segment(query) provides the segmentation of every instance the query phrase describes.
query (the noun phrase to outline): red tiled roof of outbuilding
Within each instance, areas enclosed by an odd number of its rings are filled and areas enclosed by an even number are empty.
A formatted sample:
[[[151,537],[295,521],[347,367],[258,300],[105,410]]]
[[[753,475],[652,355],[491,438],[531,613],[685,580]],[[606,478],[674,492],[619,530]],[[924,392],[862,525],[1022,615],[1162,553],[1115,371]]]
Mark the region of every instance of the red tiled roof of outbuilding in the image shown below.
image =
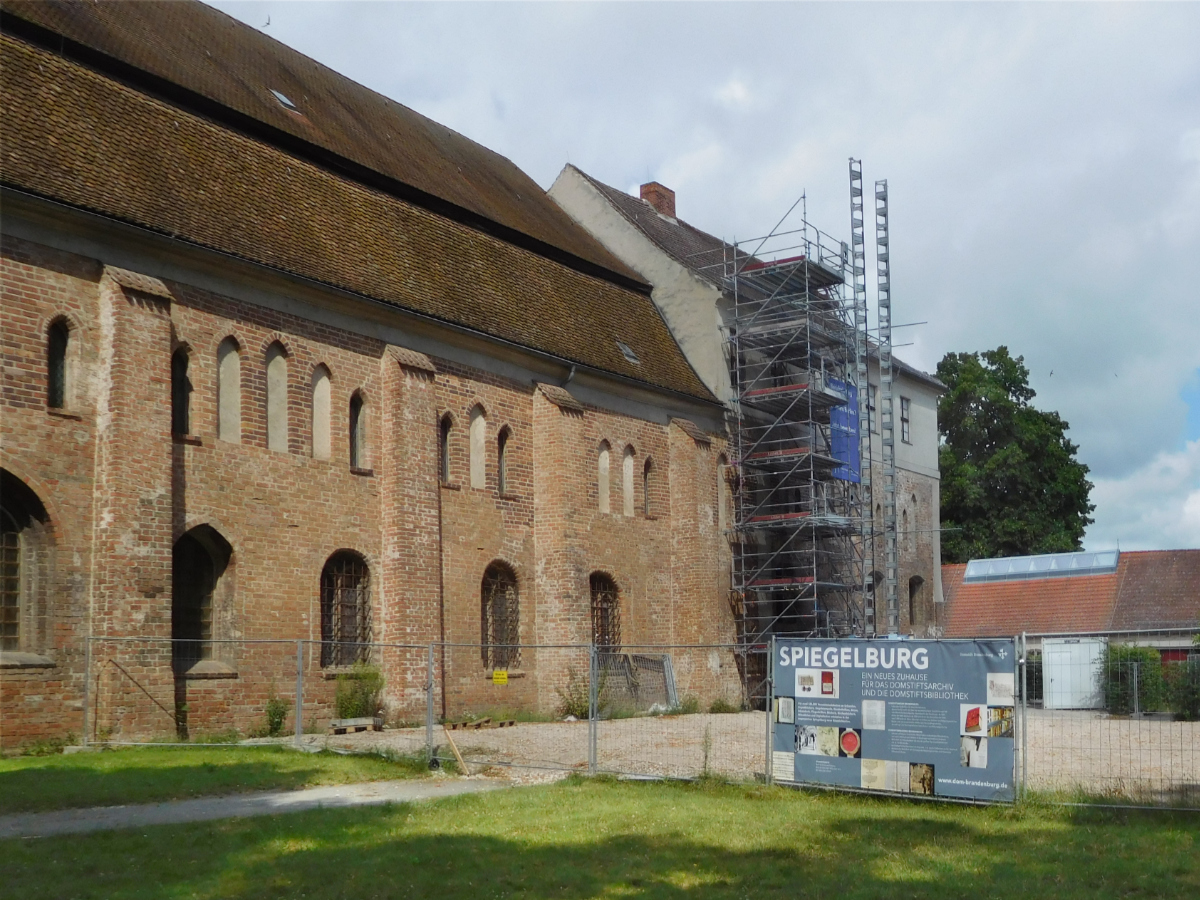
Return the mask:
[[[997,582],[965,583],[958,589],[951,609],[946,633],[948,637],[1006,636],[1023,632],[1040,633],[1097,631],[1107,629],[1116,600],[1117,574],[1106,574]]]
[[[1116,630],[1126,629],[1200,627],[1200,550],[1185,550],[1126,552],[1121,554],[1117,575],[1119,581],[1116,604],[1109,627]]]

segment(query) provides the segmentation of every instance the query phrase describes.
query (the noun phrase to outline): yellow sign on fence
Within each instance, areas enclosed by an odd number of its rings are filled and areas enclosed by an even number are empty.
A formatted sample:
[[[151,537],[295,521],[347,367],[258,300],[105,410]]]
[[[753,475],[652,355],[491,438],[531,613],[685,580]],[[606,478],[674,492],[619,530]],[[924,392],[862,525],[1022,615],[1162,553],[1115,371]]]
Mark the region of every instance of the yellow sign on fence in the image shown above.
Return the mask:
[[[492,680],[494,685],[507,685],[508,681],[508,673],[506,669],[494,669],[492,675]]]

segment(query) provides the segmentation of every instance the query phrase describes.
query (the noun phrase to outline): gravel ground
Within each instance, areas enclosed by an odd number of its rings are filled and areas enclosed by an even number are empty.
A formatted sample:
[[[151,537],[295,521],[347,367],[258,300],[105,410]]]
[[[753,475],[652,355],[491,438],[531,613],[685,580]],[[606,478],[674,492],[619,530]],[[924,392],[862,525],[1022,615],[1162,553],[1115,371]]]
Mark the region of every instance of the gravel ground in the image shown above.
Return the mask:
[[[1177,798],[1200,800],[1200,724],[1147,719],[1121,719],[1090,711],[1028,710],[1028,778],[1034,789],[1082,789],[1101,794],[1121,794],[1157,800]],[[762,774],[766,723],[762,712],[730,714],[704,714],[623,719],[600,722],[597,742],[599,770],[629,775],[695,777],[707,769],[711,772],[748,780]],[[521,783],[550,780],[588,767],[588,723],[580,721],[520,724],[510,728],[450,732],[471,770]],[[424,752],[424,728],[340,736],[306,736],[306,742],[342,749],[386,748],[407,753]],[[443,757],[451,757],[445,731],[439,726],[434,729],[434,741]]]

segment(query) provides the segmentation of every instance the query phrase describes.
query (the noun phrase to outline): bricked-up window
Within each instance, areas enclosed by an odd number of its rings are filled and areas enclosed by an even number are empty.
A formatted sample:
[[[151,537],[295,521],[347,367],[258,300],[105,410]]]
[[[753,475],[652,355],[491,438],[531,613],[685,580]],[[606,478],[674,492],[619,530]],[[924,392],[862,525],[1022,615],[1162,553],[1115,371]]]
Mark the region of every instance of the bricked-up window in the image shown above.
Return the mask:
[[[171,361],[171,371],[172,433],[179,435],[190,435],[190,396],[193,389],[189,376],[189,356],[185,348],[179,348],[173,353]]]
[[[286,351],[280,343],[274,342],[268,349],[266,355],[266,378],[267,392],[266,396],[268,448],[273,451],[288,452],[288,379]]]
[[[226,337],[219,346],[217,354],[218,366],[218,439],[233,443],[240,443],[241,435],[241,394],[240,371],[240,348],[237,341],[232,337]]]
[[[647,458],[644,464],[642,476],[643,498],[643,513],[647,518],[652,515],[651,502],[651,492],[653,464],[651,459]]]
[[[481,656],[484,667],[490,669],[506,669],[518,667],[520,663],[519,610],[519,594],[517,580],[512,570],[502,563],[494,562],[486,569],[481,586]]]
[[[21,590],[21,530],[14,516],[5,508],[0,508],[0,650],[15,651],[20,650]]]
[[[601,513],[610,513],[610,489],[611,485],[610,466],[610,447],[606,441],[601,443],[598,454],[598,508]]]
[[[486,486],[486,418],[483,408],[477,405],[470,411],[469,428],[469,447],[470,481],[471,487],[481,489]]]
[[[338,551],[327,561],[321,575],[321,665],[326,666],[343,666],[369,661],[372,631],[371,622],[370,572],[365,560],[359,555],[350,551]]]
[[[47,406],[54,409],[62,409],[67,406],[69,383],[68,351],[70,335],[67,323],[60,319],[51,324],[47,333]]]
[[[632,447],[626,447],[623,455],[622,466],[623,510],[623,514],[628,517],[633,517],[635,510],[634,483],[634,451]]]
[[[728,463],[725,455],[720,455],[717,462],[717,520],[718,530],[722,535],[729,527],[729,518],[731,511],[731,493],[728,478]]]
[[[194,528],[181,536],[174,546],[172,560],[172,622],[173,658],[177,668],[186,668],[199,660],[213,658],[214,593],[231,557],[231,547],[215,529],[205,525]]]
[[[508,443],[511,432],[508,427],[503,427],[497,438],[497,489],[499,494],[506,494],[508,490],[507,467],[508,469],[507,454]]]
[[[350,466],[357,469],[366,468],[366,419],[364,399],[360,393],[355,392],[350,399],[349,412],[349,432]]]
[[[312,457],[318,459],[329,459],[331,455],[331,431],[330,426],[331,404],[331,392],[330,371],[323,365],[318,365],[314,370],[312,380]]]
[[[439,423],[439,479],[442,484],[447,484],[451,483],[450,458],[450,441],[453,424],[452,417],[448,413],[443,415]]]
[[[910,409],[911,402],[909,398],[900,397],[901,411],[901,437],[903,442],[911,443],[911,432]]]
[[[619,651],[621,642],[619,591],[615,582],[611,577],[603,573],[593,573],[590,578],[592,641],[601,652],[615,653]]]

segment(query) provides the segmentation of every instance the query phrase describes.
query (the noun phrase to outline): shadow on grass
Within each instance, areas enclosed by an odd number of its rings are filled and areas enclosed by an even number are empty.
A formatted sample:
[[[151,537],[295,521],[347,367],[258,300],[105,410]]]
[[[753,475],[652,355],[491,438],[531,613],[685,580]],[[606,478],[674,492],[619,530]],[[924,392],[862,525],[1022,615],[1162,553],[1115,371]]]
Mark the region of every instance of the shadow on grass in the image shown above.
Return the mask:
[[[330,811],[164,829],[159,834],[113,833],[63,840],[6,842],[6,886],[17,896],[134,898],[164,896],[243,898],[303,897],[425,898],[633,896],[666,900],[688,897],[964,898],[1040,896],[1095,899],[1109,897],[1194,897],[1200,887],[1199,821],[1159,816],[1133,822],[1092,815],[1086,826],[1054,812],[917,807],[900,802],[797,798],[725,790],[697,791],[605,785],[517,791],[445,801],[434,806]]]

